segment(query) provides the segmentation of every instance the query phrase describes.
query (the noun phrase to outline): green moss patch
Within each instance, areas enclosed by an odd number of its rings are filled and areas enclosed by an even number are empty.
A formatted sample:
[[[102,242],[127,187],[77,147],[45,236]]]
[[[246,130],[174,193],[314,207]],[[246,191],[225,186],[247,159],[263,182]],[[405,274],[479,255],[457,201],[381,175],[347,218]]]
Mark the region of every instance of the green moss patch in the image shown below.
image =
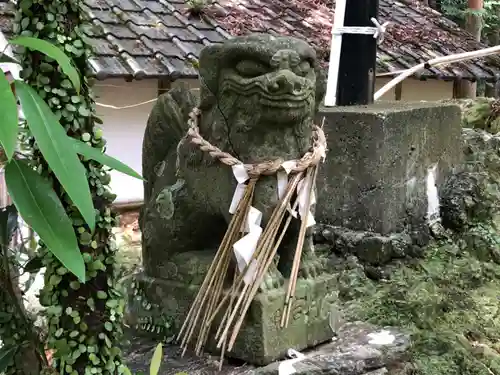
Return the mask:
[[[495,262],[495,252],[498,247],[497,229],[492,226],[477,225],[455,238],[433,244],[427,248],[424,258],[408,263],[393,264],[390,280],[376,282],[368,279],[358,266],[343,273],[340,279],[343,291],[342,296],[347,302],[346,315],[351,319],[359,319],[383,326],[388,325],[406,328],[412,333],[413,342],[412,357],[413,369],[407,373],[423,375],[455,375],[459,374],[476,375],[500,374],[500,265]],[[471,243],[470,238],[479,240]]]

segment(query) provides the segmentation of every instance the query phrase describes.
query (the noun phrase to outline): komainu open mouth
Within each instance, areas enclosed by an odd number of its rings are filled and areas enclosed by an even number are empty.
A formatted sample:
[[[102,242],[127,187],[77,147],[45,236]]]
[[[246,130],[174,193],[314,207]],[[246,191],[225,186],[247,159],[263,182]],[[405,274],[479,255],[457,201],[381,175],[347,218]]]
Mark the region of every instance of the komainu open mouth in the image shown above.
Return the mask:
[[[305,108],[309,103],[307,96],[301,100],[293,99],[289,99],[275,98],[271,99],[264,97],[259,98],[259,103],[264,106],[268,107],[290,109],[290,108],[297,109]]]

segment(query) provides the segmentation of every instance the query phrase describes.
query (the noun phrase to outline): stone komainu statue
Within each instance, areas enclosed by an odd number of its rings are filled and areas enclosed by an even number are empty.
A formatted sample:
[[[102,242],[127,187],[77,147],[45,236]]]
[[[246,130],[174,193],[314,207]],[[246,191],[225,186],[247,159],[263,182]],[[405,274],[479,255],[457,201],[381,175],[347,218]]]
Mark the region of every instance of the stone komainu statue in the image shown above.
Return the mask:
[[[280,158],[284,160],[299,159],[311,146],[312,126],[319,102],[323,98],[325,83],[314,50],[305,42],[294,38],[254,34],[207,47],[201,53],[199,64],[200,89],[198,99],[196,93],[182,86],[160,96],[149,117],[143,143],[144,207],[139,221],[143,235],[143,255],[145,272],[152,277],[180,278],[178,270],[187,262],[210,263],[213,253],[207,250],[216,250],[226,230],[230,217],[228,210],[236,184],[231,168],[214,159],[184,138],[190,112],[195,106],[202,110],[199,125],[200,133],[207,141],[246,163],[255,163]],[[273,287],[291,268],[300,221],[293,220],[281,245],[278,267],[270,271],[270,276],[264,284]],[[276,176],[262,176],[257,183],[253,206],[263,212],[262,226],[266,225],[268,218],[278,201]],[[314,256],[312,238],[308,235],[303,249],[302,276],[320,271],[320,264]],[[177,152],[179,159],[178,176],[176,166]]]

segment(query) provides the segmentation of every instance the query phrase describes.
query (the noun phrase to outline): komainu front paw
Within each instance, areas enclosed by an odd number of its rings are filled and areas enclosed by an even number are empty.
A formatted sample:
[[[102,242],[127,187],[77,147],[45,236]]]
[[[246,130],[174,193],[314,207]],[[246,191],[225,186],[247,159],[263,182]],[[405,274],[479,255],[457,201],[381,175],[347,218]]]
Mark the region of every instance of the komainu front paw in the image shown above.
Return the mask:
[[[324,273],[326,269],[326,258],[322,257],[313,256],[302,260],[300,264],[299,271],[299,277],[306,278],[314,278]]]
[[[260,285],[259,289],[261,292],[265,292],[271,290],[277,289],[283,286],[284,282],[284,278],[277,268],[275,264],[272,264],[269,268],[264,277]]]

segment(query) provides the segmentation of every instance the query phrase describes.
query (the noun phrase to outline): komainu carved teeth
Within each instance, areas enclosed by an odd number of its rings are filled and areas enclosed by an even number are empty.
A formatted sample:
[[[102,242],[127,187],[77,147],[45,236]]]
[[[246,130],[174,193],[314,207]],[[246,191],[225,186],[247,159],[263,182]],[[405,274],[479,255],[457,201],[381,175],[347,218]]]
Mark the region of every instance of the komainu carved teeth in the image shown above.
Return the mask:
[[[280,100],[274,99],[276,100],[272,100],[265,98],[260,98],[259,103],[265,106],[277,108],[303,108],[309,103],[305,100],[290,100],[286,101]]]

